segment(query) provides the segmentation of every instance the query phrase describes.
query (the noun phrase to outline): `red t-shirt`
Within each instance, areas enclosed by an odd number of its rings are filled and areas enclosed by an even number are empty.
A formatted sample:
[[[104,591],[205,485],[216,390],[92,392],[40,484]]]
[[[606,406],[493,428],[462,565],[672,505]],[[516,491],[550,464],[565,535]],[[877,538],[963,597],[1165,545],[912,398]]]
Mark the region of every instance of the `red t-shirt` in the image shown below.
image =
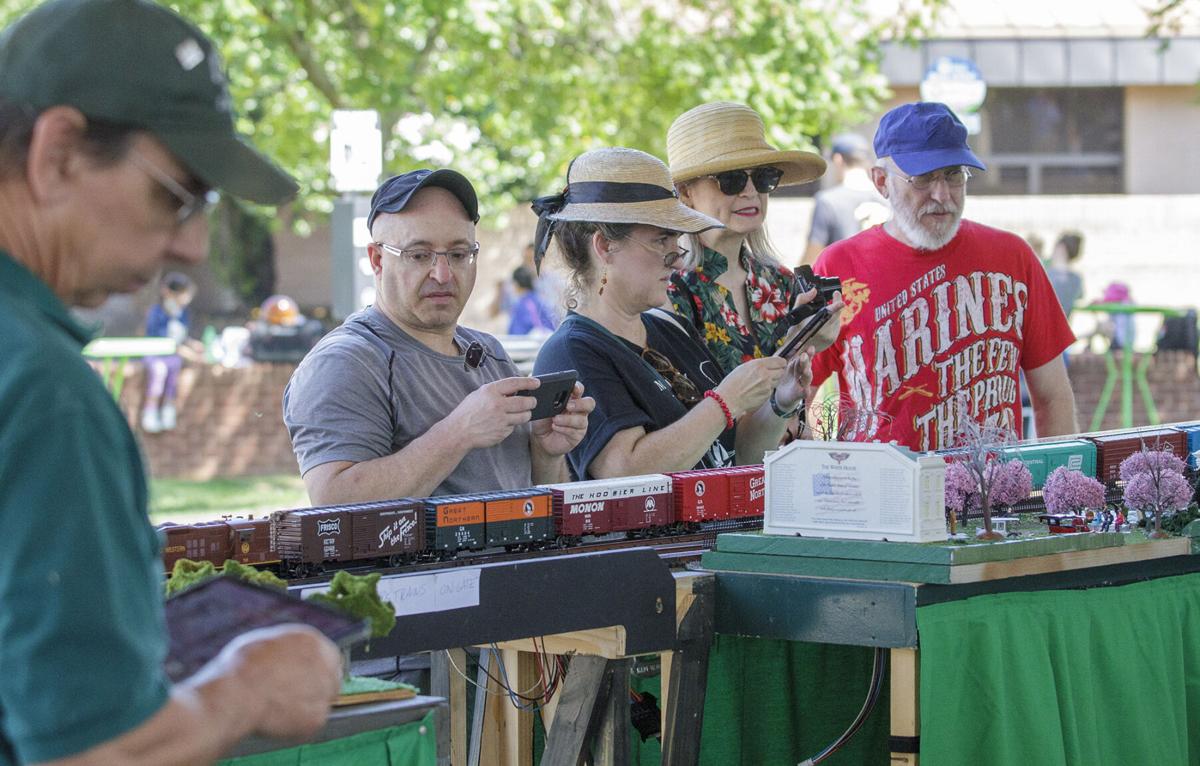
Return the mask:
[[[814,266],[816,273],[841,277],[845,307],[838,341],[813,361],[814,385],[836,372],[840,388],[845,439],[856,441],[894,441],[920,451],[953,446],[960,398],[964,398],[974,418],[1009,428],[1020,437],[1021,411],[1018,369],[1034,369],[1058,357],[1075,339],[1042,265],[1021,237],[963,219],[956,237],[938,251],[922,251],[906,246],[877,226],[825,249]],[[847,406],[853,406],[857,417],[848,417]]]

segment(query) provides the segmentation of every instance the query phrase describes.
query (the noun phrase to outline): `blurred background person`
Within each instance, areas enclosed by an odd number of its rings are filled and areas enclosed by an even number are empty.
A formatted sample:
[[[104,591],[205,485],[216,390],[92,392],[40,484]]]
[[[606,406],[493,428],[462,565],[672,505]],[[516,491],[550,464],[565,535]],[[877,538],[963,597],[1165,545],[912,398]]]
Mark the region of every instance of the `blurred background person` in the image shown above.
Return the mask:
[[[143,360],[146,371],[146,392],[141,422],[144,431],[151,434],[174,429],[177,422],[177,386],[185,355],[191,362],[203,359],[203,348],[198,341],[189,338],[189,306],[195,294],[195,287],[190,278],[180,272],[169,272],[160,280],[160,298],[146,313],[145,336],[170,338],[177,346],[174,354],[147,357]]]
[[[286,295],[277,294],[267,298],[260,307],[257,318],[248,323],[249,336],[247,348],[249,356],[256,362],[299,362],[324,334],[325,329],[319,320],[306,317],[300,310],[296,301]]]
[[[1083,237],[1079,232],[1069,231],[1060,235],[1050,255],[1047,271],[1052,287],[1059,300],[1065,315],[1069,318],[1073,309],[1083,294],[1083,280],[1081,275],[1074,267],[1075,262],[1081,257]]]
[[[512,288],[515,299],[509,312],[509,322],[507,333],[511,335],[549,334],[559,325],[553,313],[545,304],[535,288],[538,281],[531,270],[524,265],[515,269],[512,275]]]
[[[781,186],[808,183],[825,173],[825,160],[812,152],[776,149],[767,143],[762,118],[747,105],[718,101],[696,107],[679,116],[669,128],[667,139],[668,162],[681,202],[723,225],[685,238],[684,244],[691,253],[682,261],[682,270],[671,276],[669,297],[674,310],[703,338],[724,374],[730,374],[743,362],[773,354],[789,327],[782,321],[796,300],[793,272],[781,265],[764,228],[770,194]]]
[[[876,190],[867,171],[873,161],[873,155],[866,138],[854,133],[843,133],[832,139],[829,164],[830,174],[835,186],[816,193],[808,243],[800,264],[812,265],[825,247],[884,221],[890,216],[890,208],[887,202]]]
[[[566,281],[560,272],[550,269],[542,269],[535,265],[535,243],[528,243],[524,249],[520,266],[528,270],[534,277],[534,289],[540,302],[548,311],[556,327],[566,313],[563,301],[566,288]],[[515,280],[505,279],[497,282],[493,299],[487,314],[494,319],[504,316],[511,316],[519,296]]]

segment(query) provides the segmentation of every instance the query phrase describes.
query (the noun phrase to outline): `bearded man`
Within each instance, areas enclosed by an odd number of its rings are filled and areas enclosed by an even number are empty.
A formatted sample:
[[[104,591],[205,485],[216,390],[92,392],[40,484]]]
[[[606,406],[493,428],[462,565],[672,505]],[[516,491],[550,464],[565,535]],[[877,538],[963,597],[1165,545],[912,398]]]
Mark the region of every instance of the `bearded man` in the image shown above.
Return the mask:
[[[857,441],[893,441],[919,451],[954,446],[964,416],[1021,434],[1021,371],[1028,387],[1039,437],[1077,433],[1074,399],[1061,353],[1075,340],[1043,267],[1025,241],[1016,235],[962,219],[969,168],[986,169],[968,146],[966,128],[944,104],[913,102],[885,113],[873,141],[878,162],[871,169],[872,183],[892,207],[892,219],[826,248],[813,268],[818,274],[839,276],[847,286],[839,340],[812,362],[814,387],[836,372],[840,389],[842,438]]]

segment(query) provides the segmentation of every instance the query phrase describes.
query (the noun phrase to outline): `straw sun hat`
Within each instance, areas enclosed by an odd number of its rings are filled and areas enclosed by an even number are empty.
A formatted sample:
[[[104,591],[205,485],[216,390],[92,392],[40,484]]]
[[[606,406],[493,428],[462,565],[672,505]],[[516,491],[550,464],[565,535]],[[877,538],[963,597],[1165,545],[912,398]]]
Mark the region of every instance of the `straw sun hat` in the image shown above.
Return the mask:
[[[762,119],[757,112],[745,105],[728,102],[713,102],[698,106],[679,116],[668,129],[667,150],[672,179],[678,183],[721,172],[770,165],[783,170],[780,186],[805,183],[819,178],[825,171],[826,163],[818,154],[804,151],[780,151],[767,143]]]
[[[649,225],[676,232],[693,233],[723,227],[720,222],[681,203],[666,165],[656,157],[637,150],[617,147],[593,150],[575,157],[568,169],[567,187],[559,194],[539,198],[531,204],[539,219],[535,243],[535,265],[539,265],[551,238],[555,224],[564,221]]]

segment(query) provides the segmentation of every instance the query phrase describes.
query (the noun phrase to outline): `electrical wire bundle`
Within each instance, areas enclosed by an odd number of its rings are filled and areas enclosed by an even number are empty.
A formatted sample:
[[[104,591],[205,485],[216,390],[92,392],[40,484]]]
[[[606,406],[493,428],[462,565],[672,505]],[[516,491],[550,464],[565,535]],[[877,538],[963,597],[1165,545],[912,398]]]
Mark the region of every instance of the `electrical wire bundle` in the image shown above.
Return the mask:
[[[874,651],[874,660],[868,694],[859,712],[845,732],[832,743],[813,757],[800,762],[799,766],[816,766],[842,747],[857,733],[872,711],[878,700],[882,687],[885,653],[883,648],[877,646]]]

